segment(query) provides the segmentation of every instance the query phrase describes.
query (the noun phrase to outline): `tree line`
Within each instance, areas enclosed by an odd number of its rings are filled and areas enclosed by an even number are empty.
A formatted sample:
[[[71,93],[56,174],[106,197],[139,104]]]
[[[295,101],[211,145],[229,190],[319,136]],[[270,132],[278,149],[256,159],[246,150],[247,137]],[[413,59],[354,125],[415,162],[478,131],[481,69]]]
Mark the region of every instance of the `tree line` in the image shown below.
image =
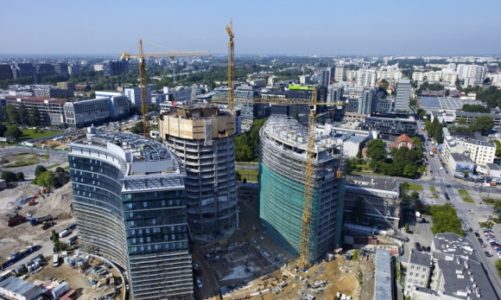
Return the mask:
[[[7,123],[14,125],[23,126],[41,126],[41,117],[39,109],[36,107],[32,107],[28,109],[24,104],[20,104],[18,108],[14,105],[10,104],[6,106],[6,110],[5,114]]]

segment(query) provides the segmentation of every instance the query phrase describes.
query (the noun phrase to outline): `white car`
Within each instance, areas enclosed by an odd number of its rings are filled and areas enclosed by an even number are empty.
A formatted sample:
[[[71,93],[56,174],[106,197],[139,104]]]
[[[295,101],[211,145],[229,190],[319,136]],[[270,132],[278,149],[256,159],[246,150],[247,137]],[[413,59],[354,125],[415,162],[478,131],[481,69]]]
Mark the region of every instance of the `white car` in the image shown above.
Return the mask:
[[[198,288],[202,288],[203,287],[203,283],[201,279],[199,278],[196,279],[197,286]]]

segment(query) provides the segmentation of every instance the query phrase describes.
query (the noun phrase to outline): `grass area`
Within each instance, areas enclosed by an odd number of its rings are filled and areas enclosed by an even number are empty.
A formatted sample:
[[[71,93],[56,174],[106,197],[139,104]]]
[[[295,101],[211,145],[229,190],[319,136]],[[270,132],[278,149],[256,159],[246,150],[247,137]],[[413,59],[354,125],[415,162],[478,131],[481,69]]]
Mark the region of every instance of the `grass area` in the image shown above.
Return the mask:
[[[30,129],[23,129],[23,135],[20,140],[27,140],[32,139],[45,138],[56,135],[61,133],[63,131],[55,130],[48,130]]]
[[[453,232],[461,236],[463,236],[464,233],[462,229],[461,222],[457,216],[456,210],[453,205],[448,204],[443,205],[434,205],[430,206],[430,211],[432,218],[432,230],[433,234],[441,233],[446,232]]]
[[[482,200],[485,204],[492,205],[496,204],[497,201],[501,201],[501,200],[498,200],[490,198],[483,198]]]
[[[258,166],[258,162],[253,162],[241,161],[237,161],[236,164],[242,166]]]
[[[479,225],[481,228],[485,228],[490,229],[493,227],[494,223],[491,221],[486,221],[484,222],[479,222]]]
[[[430,186],[429,189],[432,194],[433,198],[437,199],[438,198],[438,194],[437,190],[435,186]]]
[[[419,192],[423,191],[423,186],[418,184],[413,183],[409,183],[408,186],[408,190],[410,191],[414,191]]]
[[[3,167],[8,168],[14,168],[32,165],[38,163],[38,159],[36,155],[28,153],[16,153],[18,154],[14,154],[7,157],[8,162],[7,163],[3,165]]]
[[[258,174],[258,170],[247,170],[244,169],[240,170],[236,170],[237,174],[239,174],[242,181],[243,181],[245,178],[247,182],[257,182]]]
[[[459,194],[462,198],[464,202],[471,203],[475,203],[473,199],[469,194],[467,190],[463,189],[458,189],[458,192]]]

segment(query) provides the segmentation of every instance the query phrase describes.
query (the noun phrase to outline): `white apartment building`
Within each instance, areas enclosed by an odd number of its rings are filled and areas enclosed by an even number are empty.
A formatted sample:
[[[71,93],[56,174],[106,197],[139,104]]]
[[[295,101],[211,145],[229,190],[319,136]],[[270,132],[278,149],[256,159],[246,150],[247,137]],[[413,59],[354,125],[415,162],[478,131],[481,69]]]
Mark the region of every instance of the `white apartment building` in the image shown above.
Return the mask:
[[[374,87],[376,83],[376,76],[377,78],[376,70],[372,69],[359,69],[356,73],[356,86],[361,87]]]
[[[444,128],[443,131],[444,135],[443,152],[443,158],[446,163],[451,159],[451,153],[462,153],[466,155],[478,166],[484,166],[487,164],[494,162],[496,146],[492,141],[489,141],[480,137],[474,139],[472,138],[465,138],[461,137],[451,136],[447,128]]]
[[[492,77],[492,82],[491,84],[496,87],[501,88],[501,73],[496,73],[498,74],[493,74]]]
[[[409,296],[416,287],[421,287],[425,288],[428,287],[431,275],[432,262],[432,258],[430,254],[421,252],[413,249],[410,254],[405,279],[404,295]]]
[[[461,64],[457,66],[457,72],[460,79],[464,80],[464,86],[475,85],[481,84],[485,78],[486,73],[486,69],[484,66],[476,65],[471,65]]]

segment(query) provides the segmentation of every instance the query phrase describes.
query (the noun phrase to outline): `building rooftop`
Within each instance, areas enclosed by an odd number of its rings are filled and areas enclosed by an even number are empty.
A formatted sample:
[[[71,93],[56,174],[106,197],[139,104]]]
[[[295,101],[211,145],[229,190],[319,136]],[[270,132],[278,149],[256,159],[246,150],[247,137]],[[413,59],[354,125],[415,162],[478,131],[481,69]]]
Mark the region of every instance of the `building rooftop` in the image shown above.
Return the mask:
[[[464,104],[477,104],[482,105],[482,102],[474,100],[462,100],[458,98],[452,97],[443,97],[421,96],[420,99],[420,107],[425,110],[429,111],[429,110],[433,111],[442,110],[461,110]]]
[[[211,118],[220,115],[229,115],[229,112],[219,110],[217,107],[206,104],[195,104],[187,106],[180,106],[173,108],[169,115],[178,117],[186,119],[194,119],[192,120],[198,119]]]
[[[43,97],[29,96],[7,96],[4,98],[8,101],[24,102],[37,103],[53,104],[62,105],[68,101],[66,99],[56,98]]]
[[[486,164],[489,169],[492,170],[501,170],[501,166],[497,164],[492,163],[488,163]]]
[[[378,178],[374,178],[359,176],[346,176],[346,180],[347,188],[375,189],[394,192],[399,194],[399,190],[400,184],[396,179]]]
[[[0,281],[0,288],[10,291],[23,296],[27,299],[34,299],[42,294],[44,291],[43,289],[29,282],[25,281],[13,276],[12,276]]]
[[[307,128],[299,123],[297,120],[283,115],[271,115],[268,119],[262,129],[266,134],[274,139],[283,143],[285,147],[292,147],[295,149],[306,150],[307,144]],[[317,125],[315,135],[315,151],[319,152],[337,147],[338,143],[337,139],[332,135],[332,126],[326,125]]]
[[[454,233],[440,233],[435,235],[433,242],[434,246],[434,251],[445,254],[453,255],[457,255],[466,258],[470,258],[474,257],[474,250],[468,240],[465,239]]]
[[[430,254],[428,253],[418,251],[414,249],[411,252],[410,259],[410,263],[412,264],[416,264],[422,266],[431,267],[432,265],[432,258]]]
[[[377,249],[376,251],[375,264],[376,268],[375,273],[375,280],[374,287],[375,291],[374,296],[374,300],[386,300],[393,299],[393,289],[392,266],[391,258],[390,253],[382,249]]]
[[[473,162],[470,158],[470,157],[463,153],[459,153],[453,152],[450,154],[456,162],[458,161],[462,162],[466,162],[473,163]]]

